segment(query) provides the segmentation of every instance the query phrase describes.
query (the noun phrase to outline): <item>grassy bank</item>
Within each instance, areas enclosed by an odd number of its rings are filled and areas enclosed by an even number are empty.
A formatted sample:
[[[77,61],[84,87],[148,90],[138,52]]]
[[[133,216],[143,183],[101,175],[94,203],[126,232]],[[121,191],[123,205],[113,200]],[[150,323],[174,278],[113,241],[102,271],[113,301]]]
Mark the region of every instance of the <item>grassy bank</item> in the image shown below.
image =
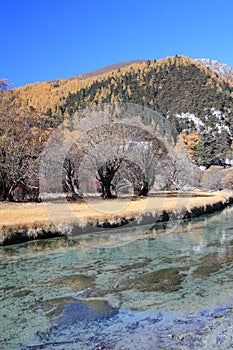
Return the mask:
[[[60,200],[47,201],[40,203],[0,203],[0,244],[10,244],[33,239],[57,236],[71,233],[75,230],[76,234],[84,232],[88,228],[94,230],[97,228],[119,226],[129,222],[137,220],[143,222],[148,218],[155,221],[165,221],[172,217],[194,217],[221,209],[233,202],[233,194],[227,192],[201,191],[194,191],[190,192],[158,192],[153,194],[147,198],[142,198],[135,200],[126,198],[111,200],[102,200],[98,198],[88,198],[84,201],[80,203],[74,202],[70,203]]]

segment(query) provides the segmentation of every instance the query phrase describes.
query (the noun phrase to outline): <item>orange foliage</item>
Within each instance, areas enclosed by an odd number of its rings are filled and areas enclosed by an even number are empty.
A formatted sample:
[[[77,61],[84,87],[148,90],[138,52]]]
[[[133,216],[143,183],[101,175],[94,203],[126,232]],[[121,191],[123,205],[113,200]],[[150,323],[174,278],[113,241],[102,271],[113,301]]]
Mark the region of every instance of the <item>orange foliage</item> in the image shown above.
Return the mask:
[[[89,87],[92,83],[96,81],[100,82],[109,77],[112,77],[112,82],[114,85],[114,76],[123,76],[132,71],[137,72],[139,81],[141,80],[142,74],[146,72],[151,68],[159,69],[160,67],[173,65],[180,66],[188,65],[192,64],[205,71],[210,77],[207,83],[208,85],[212,85],[211,78],[214,78],[217,83],[217,88],[219,88],[222,81],[227,79],[217,77],[215,73],[211,72],[208,68],[189,58],[184,56],[177,56],[171,57],[169,56],[164,59],[152,61],[151,60],[149,66],[146,61],[141,61],[127,65],[127,64],[119,69],[117,66],[110,71],[107,66],[105,71],[103,69],[93,73],[52,81],[31,84],[15,89],[15,93],[19,96],[20,99],[24,100],[25,105],[32,106],[39,112],[44,113],[50,108],[54,113],[55,106],[61,104],[61,100],[65,100],[69,93],[74,93],[80,90],[80,89]],[[102,90],[100,92],[99,99],[104,95]]]
[[[181,136],[185,145],[187,146],[187,150],[189,157],[193,160],[194,160],[195,148],[197,146],[199,139],[199,133],[196,131],[193,132],[189,134],[183,133],[181,133]]]

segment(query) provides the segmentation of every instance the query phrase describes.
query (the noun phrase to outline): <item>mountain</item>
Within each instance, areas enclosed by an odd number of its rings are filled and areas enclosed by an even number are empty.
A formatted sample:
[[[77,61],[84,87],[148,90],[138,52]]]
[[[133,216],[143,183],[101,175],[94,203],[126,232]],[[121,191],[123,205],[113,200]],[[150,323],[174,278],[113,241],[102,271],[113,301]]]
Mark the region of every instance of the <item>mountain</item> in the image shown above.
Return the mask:
[[[223,157],[230,152],[233,136],[233,88],[232,69],[227,65],[214,60],[204,59],[193,59],[183,56],[175,56],[157,60],[144,60],[125,62],[112,65],[93,72],[70,78],[47,82],[28,85],[15,90],[16,94],[26,105],[31,106],[36,110],[49,116],[61,120],[70,116],[77,111],[87,106],[113,102],[127,102],[139,104],[150,107],[158,112],[165,118],[169,118],[171,122],[183,136],[190,150],[190,154],[198,164],[207,165],[211,164],[216,158]],[[209,147],[207,161],[205,150]]]
[[[50,108],[53,110],[56,106],[61,104],[60,102],[69,95],[84,88],[85,89],[90,86],[96,81],[101,81],[113,74],[119,73],[123,75],[135,67],[141,67],[143,70],[147,63],[148,62],[155,62],[159,66],[175,58],[169,57],[168,58],[155,61],[137,60],[135,61],[123,62],[111,65],[92,72],[69,78],[59,79],[51,81],[31,84],[15,89],[15,91],[19,97],[25,101],[27,105],[32,106],[38,111],[44,113]],[[183,57],[183,60],[189,60],[190,64],[197,64],[204,69],[208,67],[211,68],[209,73],[216,74],[216,65],[212,64],[210,67],[210,61],[215,62],[207,59],[197,59],[193,60]],[[230,85],[232,78],[231,80],[230,67],[227,70],[223,63],[225,75],[219,74],[220,78],[224,79],[228,77],[227,81]],[[207,75],[208,71],[206,71]]]

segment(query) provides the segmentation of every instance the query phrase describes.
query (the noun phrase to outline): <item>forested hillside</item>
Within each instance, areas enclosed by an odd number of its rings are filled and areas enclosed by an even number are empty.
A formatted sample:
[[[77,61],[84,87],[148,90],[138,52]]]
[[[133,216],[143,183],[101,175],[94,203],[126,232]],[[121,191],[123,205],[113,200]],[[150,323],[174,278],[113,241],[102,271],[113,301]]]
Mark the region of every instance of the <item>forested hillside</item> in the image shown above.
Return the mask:
[[[232,108],[233,104],[233,87],[213,73],[209,70],[189,59],[182,57],[175,57],[160,61],[148,61],[142,65],[130,66],[125,72],[117,71],[101,79],[97,79],[87,86],[80,89],[75,93],[69,94],[64,103],[60,104],[61,109],[66,113],[70,114],[80,108],[84,108],[89,105],[113,102],[127,102],[138,103],[152,108],[164,115],[174,115],[177,113],[194,113],[202,119],[205,117],[207,108],[215,108],[224,112],[228,115],[228,108]]]
[[[233,108],[233,86],[225,79],[201,64],[185,57],[170,57],[159,61],[149,61],[139,64],[132,65],[123,70],[119,69],[111,74],[98,77],[92,82],[88,81],[88,85],[79,89],[74,93],[69,93],[67,97],[62,97],[59,105],[55,106],[54,110],[50,109],[46,110],[48,115],[70,116],[79,110],[91,105],[98,105],[106,103],[123,102],[135,103],[152,108],[176,125],[177,130],[191,136],[184,138],[191,148],[189,140],[193,141],[192,135],[196,139],[195,149],[190,150],[194,160],[199,164],[210,166],[216,158],[223,157],[231,151],[230,147],[232,142],[233,128],[232,112]]]

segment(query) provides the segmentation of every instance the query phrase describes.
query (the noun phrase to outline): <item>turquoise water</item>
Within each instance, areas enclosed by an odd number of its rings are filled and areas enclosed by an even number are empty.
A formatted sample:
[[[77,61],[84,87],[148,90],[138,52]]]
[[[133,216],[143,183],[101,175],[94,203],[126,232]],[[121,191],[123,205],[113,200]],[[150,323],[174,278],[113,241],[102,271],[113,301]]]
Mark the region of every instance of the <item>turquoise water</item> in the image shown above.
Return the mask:
[[[168,234],[165,225],[158,225],[152,229],[148,227],[114,229],[100,233],[75,236],[70,239],[43,240],[12,246],[0,248],[0,290],[1,306],[0,341],[2,350],[59,349],[89,350],[102,349],[150,349],[155,350],[180,349],[233,349],[233,208],[228,208],[222,212],[189,221],[185,221],[172,232]]]

